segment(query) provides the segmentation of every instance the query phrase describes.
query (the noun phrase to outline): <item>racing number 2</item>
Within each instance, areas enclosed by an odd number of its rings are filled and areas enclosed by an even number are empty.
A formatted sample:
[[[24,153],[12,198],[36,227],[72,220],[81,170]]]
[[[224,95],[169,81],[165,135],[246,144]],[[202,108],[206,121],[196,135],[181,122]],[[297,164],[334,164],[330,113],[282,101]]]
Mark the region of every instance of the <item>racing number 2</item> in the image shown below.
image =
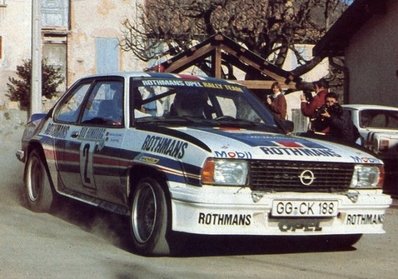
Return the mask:
[[[96,144],[92,144],[89,142],[82,144],[80,150],[80,173],[83,185],[87,186],[88,187],[95,187],[94,183],[93,170],[93,153],[95,145]]]

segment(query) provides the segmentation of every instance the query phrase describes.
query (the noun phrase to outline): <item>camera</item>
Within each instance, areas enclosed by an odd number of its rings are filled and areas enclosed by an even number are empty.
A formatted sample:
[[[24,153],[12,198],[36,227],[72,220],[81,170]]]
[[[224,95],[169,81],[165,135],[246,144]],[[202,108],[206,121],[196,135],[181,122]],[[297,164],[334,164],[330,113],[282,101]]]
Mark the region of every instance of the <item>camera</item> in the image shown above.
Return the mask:
[[[322,119],[320,120],[323,121],[325,117],[321,115],[324,114],[326,112],[328,112],[331,116],[336,115],[340,115],[342,112],[342,108],[339,104],[335,104],[333,105],[328,107],[327,105],[323,105],[317,109],[316,114],[316,118]]]
[[[342,107],[338,104],[337,103],[333,105],[328,107],[327,105],[323,105],[316,110],[316,115],[314,116],[316,117],[311,120],[311,124],[312,130],[317,131],[322,131],[328,127],[329,125],[328,121],[329,119],[323,116],[324,113],[327,112],[332,116],[336,116],[341,114],[342,112]]]
[[[328,107],[325,105],[324,105],[320,107],[316,110],[315,118],[321,121],[324,121],[325,117],[321,114],[324,114],[325,112],[329,112],[329,114],[331,113],[328,111]]]
[[[311,102],[313,100],[313,96],[311,91],[305,91],[303,92],[305,97],[305,98],[307,102]]]

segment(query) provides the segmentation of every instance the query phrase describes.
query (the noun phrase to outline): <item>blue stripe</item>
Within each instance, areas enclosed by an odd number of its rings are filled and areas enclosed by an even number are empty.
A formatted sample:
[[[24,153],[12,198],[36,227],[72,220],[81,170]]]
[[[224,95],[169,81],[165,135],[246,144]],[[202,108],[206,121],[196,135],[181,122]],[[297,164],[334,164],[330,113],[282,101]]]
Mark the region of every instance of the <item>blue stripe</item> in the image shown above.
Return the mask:
[[[321,148],[325,149],[326,147],[317,143],[308,140],[303,138],[299,138],[284,136],[277,136],[274,134],[270,135],[257,133],[243,133],[226,131],[209,128],[198,128],[198,130],[206,131],[207,132],[216,134],[242,142],[248,145],[253,147],[258,146],[280,146],[277,142],[287,142],[298,143],[308,148]]]
[[[132,163],[137,156],[145,156],[159,160],[156,164],[152,165],[154,167],[162,168],[167,168],[173,171],[182,172],[187,172],[187,173],[199,176],[202,168],[191,164],[185,163],[172,159],[153,154],[149,154],[118,148],[104,147],[98,155],[110,157],[109,158],[126,160]],[[94,175],[98,175],[121,176],[128,168],[122,169],[118,166],[100,165],[94,164]],[[166,174],[167,180],[184,183],[188,183],[194,185],[200,185],[199,179],[190,178],[186,178],[182,175],[171,173],[166,170],[161,171]],[[70,163],[59,161],[57,161],[58,170],[62,172],[68,172],[78,174],[80,171],[79,161],[75,161]],[[67,152],[72,150],[76,152],[80,150],[81,142],[77,142],[67,141],[63,139],[55,139],[56,151],[60,151],[62,147],[65,143],[68,147]],[[51,138],[45,138],[48,140]]]

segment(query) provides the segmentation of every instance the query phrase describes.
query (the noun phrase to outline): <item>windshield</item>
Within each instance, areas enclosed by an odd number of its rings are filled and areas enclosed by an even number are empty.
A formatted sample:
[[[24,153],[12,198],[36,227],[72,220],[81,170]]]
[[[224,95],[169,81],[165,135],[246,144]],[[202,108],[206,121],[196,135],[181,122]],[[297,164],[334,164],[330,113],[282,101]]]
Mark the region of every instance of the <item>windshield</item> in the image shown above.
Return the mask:
[[[243,128],[254,127],[257,129],[277,130],[277,126],[273,119],[272,115],[259,101],[259,100],[244,87],[224,81],[193,80],[171,79],[155,79],[131,80],[130,95],[131,102],[130,107],[134,108],[131,112],[131,117],[133,125],[151,124],[162,125],[201,126],[230,126]]]
[[[360,126],[363,128],[372,128],[393,129],[398,129],[398,111],[380,110],[375,109],[371,109],[369,110],[364,110],[360,112]]]

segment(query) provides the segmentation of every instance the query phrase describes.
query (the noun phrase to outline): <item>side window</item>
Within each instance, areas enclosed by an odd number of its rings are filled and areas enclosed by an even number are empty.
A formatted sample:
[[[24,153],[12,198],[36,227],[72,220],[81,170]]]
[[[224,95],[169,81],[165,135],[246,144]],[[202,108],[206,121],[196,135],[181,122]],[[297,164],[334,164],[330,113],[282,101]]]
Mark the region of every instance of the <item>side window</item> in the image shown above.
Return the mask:
[[[371,111],[365,110],[363,111],[361,111],[359,115],[360,119],[360,127],[363,128],[367,128],[369,125],[372,118]]]
[[[386,115],[383,113],[377,113],[379,114],[375,114],[371,120],[369,125],[370,127],[381,128],[385,128],[386,124]]]
[[[57,121],[69,123],[73,123],[77,122],[80,110],[85,97],[90,86],[90,82],[79,86],[75,91],[70,94],[68,98],[63,101],[58,107],[54,117],[55,121]]]
[[[84,111],[82,119],[82,123],[86,124],[90,123],[90,124],[110,126],[123,126],[123,82],[119,81],[101,81],[96,83],[87,103]]]
[[[60,27],[68,28],[69,10],[69,0],[41,0],[41,10],[42,26],[46,27],[50,26],[51,27],[55,26]]]
[[[388,121],[387,128],[396,129],[398,128],[398,113],[396,112],[392,112],[392,111],[388,113]]]

